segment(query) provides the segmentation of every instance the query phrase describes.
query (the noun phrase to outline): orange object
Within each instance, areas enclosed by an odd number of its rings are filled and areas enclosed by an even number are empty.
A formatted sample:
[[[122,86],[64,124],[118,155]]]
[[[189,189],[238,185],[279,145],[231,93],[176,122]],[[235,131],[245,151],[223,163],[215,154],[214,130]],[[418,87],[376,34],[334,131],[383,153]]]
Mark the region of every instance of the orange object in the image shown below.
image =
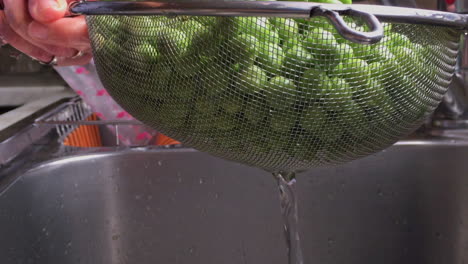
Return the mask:
[[[101,147],[102,143],[99,131],[99,127],[96,125],[81,125],[71,132],[65,139],[63,144],[67,146],[80,147]],[[162,134],[158,133],[155,141],[155,145],[161,146],[168,145],[177,145],[182,143],[166,136]],[[93,114],[87,118],[86,121],[94,121],[98,120],[98,116],[95,114]]]
[[[156,145],[160,146],[167,145],[176,145],[181,144],[180,142],[166,136],[160,133],[158,133],[156,140],[155,146]]]
[[[102,142],[100,137],[99,130],[98,126],[94,125],[81,125],[69,134],[65,140],[63,144],[67,146],[80,147],[102,147]],[[86,121],[94,121],[98,120],[97,115],[93,114],[87,118]]]

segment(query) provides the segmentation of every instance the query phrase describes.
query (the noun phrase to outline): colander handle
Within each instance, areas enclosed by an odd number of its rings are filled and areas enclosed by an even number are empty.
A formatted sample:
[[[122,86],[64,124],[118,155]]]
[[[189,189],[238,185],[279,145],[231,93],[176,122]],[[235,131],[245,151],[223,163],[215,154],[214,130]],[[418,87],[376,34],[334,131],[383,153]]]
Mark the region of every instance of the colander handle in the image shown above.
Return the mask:
[[[339,13],[321,6],[312,9],[311,16],[317,15],[327,17],[341,35],[346,39],[356,43],[363,44],[373,44],[379,42],[383,38],[384,34],[383,26],[375,16],[369,13],[358,11],[350,8]],[[361,32],[354,29],[348,26],[340,14],[351,16],[355,16],[363,19],[370,28],[370,32]]]
[[[344,9],[342,5],[330,5],[318,3],[296,2],[249,2],[245,1],[223,2],[202,2],[198,3],[174,2],[172,3],[162,2],[88,2],[85,0],[79,0],[70,4],[70,11],[75,14],[94,15],[189,15],[216,16],[255,16],[305,18],[309,18],[313,16],[322,16],[327,17],[345,39],[361,44],[374,44],[382,39],[384,33],[383,28],[378,19],[372,14],[366,12],[354,10],[350,6]],[[360,32],[349,27],[342,18],[341,14],[360,17],[368,24],[371,30],[370,32]],[[334,11],[337,7],[339,11]]]

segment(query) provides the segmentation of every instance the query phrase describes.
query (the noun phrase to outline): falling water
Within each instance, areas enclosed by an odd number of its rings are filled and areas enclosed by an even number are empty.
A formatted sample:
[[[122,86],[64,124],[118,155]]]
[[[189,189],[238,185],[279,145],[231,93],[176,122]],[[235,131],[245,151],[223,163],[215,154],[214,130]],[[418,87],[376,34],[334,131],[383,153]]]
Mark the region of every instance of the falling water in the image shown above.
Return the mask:
[[[304,264],[298,227],[298,210],[296,196],[295,183],[296,185],[295,173],[290,173],[278,172],[280,173],[273,173],[278,183],[281,211],[283,217],[285,237],[288,254],[289,264]]]

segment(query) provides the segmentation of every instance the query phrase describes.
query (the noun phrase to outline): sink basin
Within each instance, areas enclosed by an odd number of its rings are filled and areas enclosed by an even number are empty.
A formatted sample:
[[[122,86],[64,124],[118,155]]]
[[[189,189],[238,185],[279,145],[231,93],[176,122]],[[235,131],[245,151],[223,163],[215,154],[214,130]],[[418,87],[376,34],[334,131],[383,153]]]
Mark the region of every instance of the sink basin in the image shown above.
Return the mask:
[[[162,264],[237,264],[241,263],[274,264],[287,263],[278,198],[273,178],[264,171],[215,158],[190,149],[129,149],[114,151],[101,151],[58,158],[34,166],[25,172],[17,174],[12,184],[0,190],[0,258],[2,264],[32,263],[37,264],[101,263],[112,264]],[[401,142],[379,154],[338,167],[311,170],[298,176],[299,206],[305,263],[352,264],[374,263],[385,264],[445,264],[464,263],[468,255],[468,205],[468,144],[464,142],[424,140]]]

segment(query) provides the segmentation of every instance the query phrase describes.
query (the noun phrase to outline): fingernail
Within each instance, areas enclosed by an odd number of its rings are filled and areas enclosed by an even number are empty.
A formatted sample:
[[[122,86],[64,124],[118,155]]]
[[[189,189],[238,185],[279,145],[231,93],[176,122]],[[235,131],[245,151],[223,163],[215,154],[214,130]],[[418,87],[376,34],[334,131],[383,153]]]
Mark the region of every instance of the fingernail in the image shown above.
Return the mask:
[[[39,8],[45,9],[52,8],[58,10],[62,8],[63,8],[61,1],[57,0],[45,0],[41,1],[38,1]]]
[[[29,9],[31,16],[36,20],[40,22],[51,22],[56,20],[62,17],[65,11],[66,7],[65,8],[62,2],[65,0],[38,0],[31,2]]]
[[[46,40],[48,37],[48,28],[45,26],[37,23],[33,23],[35,24],[32,24],[29,30],[30,35],[34,38],[41,40]]]

